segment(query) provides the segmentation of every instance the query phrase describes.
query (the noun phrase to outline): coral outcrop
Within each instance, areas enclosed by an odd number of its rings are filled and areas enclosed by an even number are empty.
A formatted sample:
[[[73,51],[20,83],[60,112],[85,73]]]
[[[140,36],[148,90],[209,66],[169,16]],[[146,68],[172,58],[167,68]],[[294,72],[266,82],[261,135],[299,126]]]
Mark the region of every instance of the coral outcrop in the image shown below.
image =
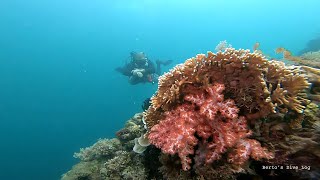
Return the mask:
[[[252,172],[248,166],[253,163],[264,164],[275,164],[280,151],[284,153],[283,157],[287,160],[289,156],[296,155],[304,147],[299,142],[312,145],[317,136],[315,130],[304,127],[307,121],[304,112],[308,107],[311,101],[309,97],[311,84],[310,77],[301,66],[287,66],[282,62],[274,60],[269,62],[261,53],[256,52],[252,53],[248,50],[228,48],[223,48],[226,50],[215,53],[209,51],[207,55],[200,54],[193,58],[188,59],[185,63],[177,65],[174,69],[160,77],[158,90],[151,99],[151,107],[143,114],[148,130],[147,134],[150,142],[166,154],[179,157],[182,171],[203,172],[203,167],[214,169],[216,173],[229,175],[241,172]],[[282,138],[276,136],[270,139],[269,134],[260,128],[265,127],[270,123],[280,129],[272,129],[284,131]],[[299,138],[301,130],[314,134],[309,141]],[[289,150],[291,140],[297,142],[298,150],[293,152]],[[313,125],[318,121],[313,118]],[[203,174],[198,174],[198,177],[202,176],[207,177]],[[229,171],[222,171],[225,167]],[[315,159],[320,159],[317,154]]]
[[[126,123],[124,128],[118,131],[114,139],[101,139],[90,147],[82,149],[74,155],[81,161],[64,175],[62,179],[140,179],[208,180],[223,179],[262,179],[266,177],[274,177],[286,179],[292,178],[320,179],[320,116],[319,103],[317,99],[319,68],[301,65],[288,66],[280,61],[266,59],[258,48],[259,44],[255,44],[255,51],[233,49],[227,42],[223,40],[217,48],[217,53],[210,52],[188,59],[160,77],[157,91],[143,108],[149,108],[143,113],[138,113]],[[277,51],[283,52],[285,57],[290,58],[291,54],[283,48]]]
[[[117,138],[109,139],[100,139],[93,145],[89,147],[80,149],[80,152],[75,153],[73,157],[80,159],[80,162],[76,165],[69,171],[62,176],[62,180],[76,180],[80,179],[85,180],[110,180],[108,179],[117,180],[125,179],[138,180],[142,180],[146,179],[148,174],[144,165],[144,158],[132,151],[134,144],[135,138],[139,138],[143,134],[144,130],[144,125],[142,121],[142,113],[137,113],[130,119],[129,119],[125,125],[125,127],[116,133]]]
[[[157,93],[151,99],[152,104],[145,115],[145,120],[149,129],[158,123],[160,119],[163,119],[163,113],[184,102],[182,96],[198,89],[204,89],[209,85],[213,83],[221,83],[226,87],[224,94],[233,99],[243,115],[249,119],[254,119],[265,116],[271,113],[275,113],[278,109],[290,109],[301,113],[306,103],[306,96],[305,92],[310,86],[305,75],[299,67],[287,67],[281,62],[276,61],[268,62],[261,54],[251,53],[247,50],[236,50],[228,47],[225,52],[219,52],[215,54],[209,51],[207,57],[203,54],[198,55],[194,58],[189,59],[183,64],[177,65],[174,69],[160,77],[159,82],[159,87]],[[275,92],[276,87],[280,87]]]

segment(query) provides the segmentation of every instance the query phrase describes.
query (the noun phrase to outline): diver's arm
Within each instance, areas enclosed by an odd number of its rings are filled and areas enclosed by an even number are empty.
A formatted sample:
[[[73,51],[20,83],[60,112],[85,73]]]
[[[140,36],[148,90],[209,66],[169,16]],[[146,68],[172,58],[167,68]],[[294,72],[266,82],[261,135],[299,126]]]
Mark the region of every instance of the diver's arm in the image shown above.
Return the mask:
[[[145,69],[144,75],[145,74],[154,74],[155,72],[155,66],[153,62],[149,60],[148,63],[148,65]]]
[[[120,67],[116,68],[116,72],[117,71],[126,76],[132,76],[132,70],[135,68],[133,68],[131,63],[126,64],[124,67]]]

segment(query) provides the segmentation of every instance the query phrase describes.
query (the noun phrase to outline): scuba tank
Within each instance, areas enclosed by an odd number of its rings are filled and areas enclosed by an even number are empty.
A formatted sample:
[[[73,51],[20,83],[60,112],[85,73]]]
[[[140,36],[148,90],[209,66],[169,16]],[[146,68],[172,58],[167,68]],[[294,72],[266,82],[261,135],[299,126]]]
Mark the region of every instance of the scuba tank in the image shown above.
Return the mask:
[[[158,82],[159,75],[158,75],[154,73],[152,74],[147,75],[147,78],[149,82],[153,84],[157,82]]]

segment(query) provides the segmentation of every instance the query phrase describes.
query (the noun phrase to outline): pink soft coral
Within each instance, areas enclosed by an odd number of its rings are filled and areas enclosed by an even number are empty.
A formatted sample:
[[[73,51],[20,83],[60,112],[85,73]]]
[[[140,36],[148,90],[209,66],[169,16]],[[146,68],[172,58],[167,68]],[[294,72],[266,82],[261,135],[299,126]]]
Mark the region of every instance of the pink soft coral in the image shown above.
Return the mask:
[[[215,85],[206,88],[205,91],[197,91],[184,97],[185,102],[175,109],[165,113],[165,118],[158,124],[152,127],[149,133],[149,139],[152,144],[161,149],[164,153],[173,154],[178,154],[181,160],[182,166],[184,170],[189,170],[192,159],[188,156],[194,154],[194,146],[199,145],[195,159],[203,159],[201,157],[205,157],[204,162],[208,164],[220,159],[222,154],[229,148],[234,148],[229,155],[228,162],[240,165],[249,159],[250,154],[255,159],[268,158],[272,158],[272,153],[267,152],[266,148],[262,148],[259,142],[255,140],[246,138],[252,134],[247,128],[247,123],[245,117],[238,117],[239,110],[232,99],[224,100],[224,85],[216,83]],[[212,141],[208,142],[210,136]],[[202,138],[200,142],[198,138]],[[202,163],[198,161],[196,164]],[[198,136],[196,137],[196,132]]]

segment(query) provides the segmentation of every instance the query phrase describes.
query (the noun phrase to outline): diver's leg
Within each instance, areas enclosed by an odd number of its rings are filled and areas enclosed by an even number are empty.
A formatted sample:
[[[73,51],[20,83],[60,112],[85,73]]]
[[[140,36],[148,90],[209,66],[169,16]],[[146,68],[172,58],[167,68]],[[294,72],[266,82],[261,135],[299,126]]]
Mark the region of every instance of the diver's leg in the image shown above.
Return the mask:
[[[155,73],[160,76],[161,74],[161,62],[157,60],[156,63],[157,66],[156,71]]]
[[[156,75],[157,73],[160,77],[161,73],[161,65],[165,65],[165,66],[170,64],[171,62],[172,64],[172,60],[168,60],[164,61],[156,60],[157,67],[156,71]]]
[[[129,79],[129,83],[132,85],[135,85],[139,83],[140,82],[140,78],[135,76],[131,76]]]

